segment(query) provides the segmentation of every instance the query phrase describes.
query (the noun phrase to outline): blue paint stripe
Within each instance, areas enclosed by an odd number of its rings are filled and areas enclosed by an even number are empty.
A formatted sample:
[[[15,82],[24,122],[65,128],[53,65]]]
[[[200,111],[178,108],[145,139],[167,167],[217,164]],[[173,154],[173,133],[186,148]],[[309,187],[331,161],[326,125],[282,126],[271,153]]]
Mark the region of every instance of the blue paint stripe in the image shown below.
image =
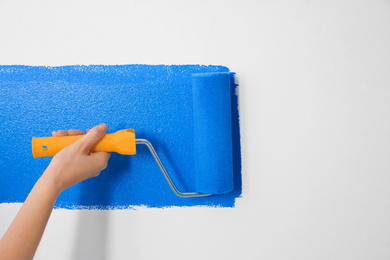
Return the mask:
[[[228,68],[220,66],[184,65],[124,65],[110,66],[94,65],[90,66],[35,67],[31,66],[0,66],[0,151],[0,202],[23,202],[34,184],[50,162],[50,158],[33,159],[31,152],[31,137],[48,136],[53,130],[66,129],[86,129],[102,122],[108,123],[110,133],[125,128],[135,128],[137,137],[147,139],[155,146],[156,150],[178,188],[183,191],[195,191],[194,150],[194,133],[192,101],[192,74],[210,72],[229,72]],[[136,156],[126,156],[113,154],[109,162],[109,167],[97,177],[74,186],[63,192],[57,200],[56,207],[65,208],[126,208],[134,206],[160,207],[181,206],[206,206],[233,207],[237,197],[241,195],[241,160],[237,102],[234,81],[231,82],[234,189],[231,193],[201,198],[178,198],[172,192],[147,149],[139,145]]]

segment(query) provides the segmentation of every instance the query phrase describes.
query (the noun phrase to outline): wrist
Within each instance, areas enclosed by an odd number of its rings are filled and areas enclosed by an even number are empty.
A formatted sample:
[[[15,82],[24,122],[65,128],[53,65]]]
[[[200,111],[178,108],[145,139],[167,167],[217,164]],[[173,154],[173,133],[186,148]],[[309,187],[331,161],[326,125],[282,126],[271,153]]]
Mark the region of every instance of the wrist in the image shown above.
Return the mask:
[[[61,186],[56,179],[56,175],[50,167],[46,169],[46,170],[42,175],[39,180],[39,182],[43,184],[49,192],[55,196],[59,196],[60,193],[64,190]]]

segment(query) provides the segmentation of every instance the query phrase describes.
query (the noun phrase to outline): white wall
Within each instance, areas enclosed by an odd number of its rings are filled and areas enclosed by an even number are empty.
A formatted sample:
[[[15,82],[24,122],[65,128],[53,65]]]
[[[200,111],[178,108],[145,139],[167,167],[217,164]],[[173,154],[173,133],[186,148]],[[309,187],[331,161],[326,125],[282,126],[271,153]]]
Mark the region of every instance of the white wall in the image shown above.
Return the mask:
[[[36,65],[95,64],[206,64],[225,65],[237,73],[239,84],[239,104],[242,141],[242,162],[243,192],[235,208],[182,208],[105,211],[82,211],[54,210],[35,259],[344,259],[390,259],[390,53],[390,0],[274,1],[81,1],[24,1],[2,0],[0,4],[0,64]],[[1,204],[0,209],[0,234],[4,233],[20,205]]]

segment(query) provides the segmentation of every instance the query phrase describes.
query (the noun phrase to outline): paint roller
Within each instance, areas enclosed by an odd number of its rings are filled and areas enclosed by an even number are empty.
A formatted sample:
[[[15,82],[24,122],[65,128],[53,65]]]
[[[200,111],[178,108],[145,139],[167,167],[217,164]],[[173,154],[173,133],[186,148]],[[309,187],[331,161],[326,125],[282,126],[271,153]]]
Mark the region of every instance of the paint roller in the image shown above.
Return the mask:
[[[192,75],[193,110],[194,118],[194,159],[196,182],[196,192],[182,192],[178,190],[163,165],[151,143],[144,139],[136,139],[134,129],[126,129],[104,135],[102,139],[91,149],[91,152],[97,152],[101,151],[110,152],[114,152],[125,155],[132,155],[136,154],[136,145],[146,145],[150,151],[172,190],[178,197],[200,197],[215,194],[224,194],[233,191],[233,163],[232,136],[230,82],[230,72],[222,72],[220,73],[200,73]],[[83,137],[83,135],[74,135],[76,136],[46,137],[32,138],[32,150],[34,158],[40,157],[53,156],[62,149]]]

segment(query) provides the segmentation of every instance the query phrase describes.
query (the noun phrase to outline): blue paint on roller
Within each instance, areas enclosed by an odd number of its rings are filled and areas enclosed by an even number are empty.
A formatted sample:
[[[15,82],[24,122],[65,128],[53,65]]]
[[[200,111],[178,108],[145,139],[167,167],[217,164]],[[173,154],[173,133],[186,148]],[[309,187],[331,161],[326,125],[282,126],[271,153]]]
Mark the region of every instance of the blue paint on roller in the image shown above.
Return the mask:
[[[195,142],[195,136],[201,131],[194,126],[195,114],[201,117],[200,111],[194,114],[193,105],[193,74],[202,73],[224,73],[224,81],[230,74],[231,122],[231,138],[233,158],[233,173],[234,187],[233,191],[225,194],[199,198],[180,198],[173,194],[146,147],[137,146],[137,154],[133,156],[124,156],[113,153],[108,166],[98,177],[90,179],[72,187],[62,193],[57,200],[56,207],[74,209],[86,208],[91,209],[127,208],[135,206],[158,207],[183,206],[205,206],[234,207],[235,199],[241,195],[241,164],[240,143],[236,89],[233,77],[228,68],[221,66],[181,65],[170,66],[160,65],[137,65],[103,66],[91,66],[36,67],[28,66],[0,66],[0,203],[23,202],[37,180],[50,162],[51,158],[43,158],[33,159],[31,152],[31,137],[50,136],[52,131],[63,129],[86,129],[103,122],[108,123],[110,133],[125,128],[135,128],[137,138],[147,138],[154,146],[172,179],[179,189],[184,192],[191,192],[200,187],[199,180],[195,175],[196,155],[204,156],[209,151],[201,151]],[[213,183],[212,176],[217,176],[225,170],[208,167],[210,171],[201,184],[210,184],[209,188],[216,188],[216,192],[227,191],[231,184],[223,183]],[[204,80],[198,85],[209,84]],[[204,113],[204,118],[212,114]],[[209,118],[200,119],[205,121]]]
[[[208,73],[194,74],[192,83],[193,91],[194,134],[195,167],[196,179],[196,189],[198,192],[214,194],[224,194],[233,191],[233,163],[232,140],[231,105],[230,89],[231,85],[230,80],[230,73],[226,72],[220,72],[218,73]]]

